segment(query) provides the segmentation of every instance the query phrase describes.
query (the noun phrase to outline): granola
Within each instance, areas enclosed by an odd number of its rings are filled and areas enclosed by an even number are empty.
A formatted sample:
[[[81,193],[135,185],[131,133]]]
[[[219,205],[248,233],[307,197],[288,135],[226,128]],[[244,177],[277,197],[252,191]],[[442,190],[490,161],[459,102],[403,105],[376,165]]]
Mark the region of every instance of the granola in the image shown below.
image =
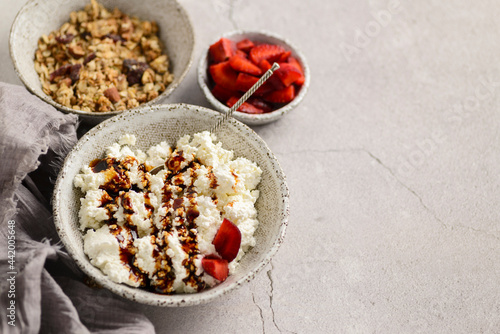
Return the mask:
[[[60,29],[43,36],[39,39],[34,62],[36,71],[39,75],[43,91],[61,105],[79,110],[100,112],[119,111],[136,107],[159,96],[173,80],[173,74],[169,72],[169,57],[162,53],[161,44],[158,35],[158,27],[155,21],[142,21],[135,17],[125,14],[116,8],[110,12],[95,0],[91,1],[83,10],[70,13],[70,20],[62,25]]]

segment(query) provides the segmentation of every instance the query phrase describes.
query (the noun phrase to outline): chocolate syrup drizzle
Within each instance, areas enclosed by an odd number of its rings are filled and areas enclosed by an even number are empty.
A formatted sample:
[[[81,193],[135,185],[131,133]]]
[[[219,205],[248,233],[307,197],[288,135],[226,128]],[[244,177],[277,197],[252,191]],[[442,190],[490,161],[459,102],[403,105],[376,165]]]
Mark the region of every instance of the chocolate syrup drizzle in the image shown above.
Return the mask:
[[[106,222],[112,234],[116,237],[120,247],[120,259],[129,270],[131,279],[140,283],[140,286],[157,293],[166,294],[175,293],[174,284],[176,277],[171,258],[167,255],[168,245],[168,237],[176,233],[186,256],[182,263],[186,271],[186,277],[181,280],[199,292],[207,286],[202,279],[203,274],[196,275],[195,260],[200,253],[198,248],[196,219],[200,214],[197,208],[197,194],[193,184],[196,178],[196,170],[200,168],[199,162],[194,160],[186,164],[182,151],[175,150],[165,164],[166,170],[162,192],[161,207],[165,208],[166,215],[158,217],[160,223],[157,227],[153,222],[153,218],[156,214],[150,200],[150,184],[145,164],[139,164],[139,171],[143,172],[142,183],[144,190],[131,183],[127,173],[136,159],[131,157],[120,160],[114,158],[96,159],[89,164],[93,173],[106,173],[106,183],[99,188],[106,192],[101,199],[101,206],[107,209],[109,218]],[[151,279],[138,268],[135,257],[137,250],[133,244],[134,240],[138,238],[137,227],[132,224],[131,219],[134,210],[128,193],[131,189],[137,192],[144,192],[145,202],[145,207],[148,211],[147,218],[151,220],[154,247],[153,256],[156,264],[155,271]],[[118,203],[122,204],[126,220],[121,227],[113,216],[118,209]],[[216,177],[209,166],[209,173],[210,187],[214,188],[218,186]],[[190,184],[185,184],[184,177],[189,170]]]

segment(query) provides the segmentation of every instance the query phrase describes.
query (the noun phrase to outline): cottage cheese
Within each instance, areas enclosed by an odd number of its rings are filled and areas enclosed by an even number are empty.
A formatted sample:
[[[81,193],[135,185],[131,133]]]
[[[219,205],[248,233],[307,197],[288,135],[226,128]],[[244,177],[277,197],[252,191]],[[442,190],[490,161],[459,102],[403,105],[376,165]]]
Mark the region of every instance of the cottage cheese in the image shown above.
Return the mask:
[[[254,205],[260,193],[256,188],[261,178],[262,171],[254,162],[242,157],[234,159],[234,153],[223,148],[221,143],[215,143],[215,136],[206,131],[191,136],[187,135],[179,139],[174,150],[165,142],[152,147],[146,152],[132,149],[136,141],[135,135],[125,135],[106,150],[106,158],[97,160],[84,167],[74,180],[74,185],[84,193],[79,214],[80,227],[84,233],[84,250],[93,265],[99,268],[113,281],[136,287],[144,287],[160,293],[187,293],[196,292],[215,285],[219,281],[204,272],[201,262],[204,256],[217,253],[212,242],[224,218],[229,219],[239,228],[242,238],[239,254],[229,265],[230,275],[236,270],[239,261],[250,248],[255,245],[254,233],[258,225],[257,212]],[[167,167],[155,175],[149,174],[150,169],[163,163]]]

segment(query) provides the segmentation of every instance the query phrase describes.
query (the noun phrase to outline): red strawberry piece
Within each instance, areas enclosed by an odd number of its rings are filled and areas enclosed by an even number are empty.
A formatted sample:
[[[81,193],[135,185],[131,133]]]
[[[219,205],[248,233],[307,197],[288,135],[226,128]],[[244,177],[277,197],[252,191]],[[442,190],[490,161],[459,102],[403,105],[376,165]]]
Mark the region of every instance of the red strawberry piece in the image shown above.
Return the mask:
[[[230,40],[225,38],[221,38],[220,40],[213,44],[209,48],[209,52],[211,59],[213,63],[219,63],[228,60],[234,53],[234,43]]]
[[[202,260],[202,266],[205,272],[209,275],[222,282],[227,278],[229,273],[228,262],[227,260],[221,259],[214,255],[205,256]]]
[[[237,109],[237,111],[244,112],[250,114],[261,114],[265,111],[252,104],[245,102]],[[226,104],[230,107],[231,107],[240,99],[236,97],[231,97],[227,102]]]
[[[305,81],[305,77],[304,72],[302,67],[297,59],[291,56],[288,59],[288,63],[298,69],[302,75],[302,77],[297,80],[296,81],[295,83],[299,85],[302,85]]]
[[[233,90],[235,89],[236,80],[239,74],[229,65],[229,61],[225,61],[211,66],[209,67],[209,71],[215,83],[226,89]]]
[[[268,102],[277,103],[287,103],[291,101],[295,98],[295,87],[291,85],[281,90],[276,90],[268,93],[263,96],[263,99]]]
[[[268,44],[260,44],[251,49],[249,56],[254,63],[258,65],[264,58],[271,63],[277,59],[278,59],[281,54],[285,52],[285,51],[281,46]]]
[[[276,90],[280,90],[284,88],[286,88],[285,87],[279,78],[273,74],[254,94],[254,96],[262,96],[272,91]]]
[[[216,250],[222,258],[230,262],[236,257],[240,248],[241,240],[241,233],[237,226],[227,219],[224,219],[212,243],[214,245]]]
[[[241,56],[246,59],[248,59],[247,57],[249,56],[244,52],[241,50],[236,50],[235,55],[237,55]]]
[[[284,62],[288,61],[288,59],[291,55],[291,51],[287,51],[285,52],[279,57],[278,62]]]
[[[245,92],[251,88],[251,87],[260,79],[256,77],[245,73],[239,73],[235,84],[235,88],[238,90]]]
[[[271,90],[281,90],[285,88],[287,88],[275,73],[266,81],[265,85],[269,86]]]
[[[264,113],[273,111],[272,110],[272,107],[267,103],[261,99],[256,97],[251,97],[247,102],[252,105],[259,109],[261,109]]]
[[[280,68],[276,70],[274,74],[278,77],[285,86],[286,87],[290,86],[291,84],[295,82],[299,79],[303,77],[302,73],[294,66],[290,64],[286,63],[280,63]]]
[[[221,86],[216,84],[212,89],[211,92],[215,98],[224,103],[226,103],[229,98],[233,96],[237,96],[238,92],[233,90],[229,90]]]
[[[265,72],[266,71],[270,69],[271,69],[272,65],[265,59],[263,59],[259,64],[259,68],[260,66],[261,70]]]
[[[237,71],[247,73],[253,75],[260,76],[262,73],[261,69],[256,65],[246,58],[241,56],[241,55],[236,54],[229,59],[229,63],[232,68]]]
[[[241,50],[247,53],[255,46],[253,42],[252,41],[248,39],[244,39],[236,44],[237,49]]]

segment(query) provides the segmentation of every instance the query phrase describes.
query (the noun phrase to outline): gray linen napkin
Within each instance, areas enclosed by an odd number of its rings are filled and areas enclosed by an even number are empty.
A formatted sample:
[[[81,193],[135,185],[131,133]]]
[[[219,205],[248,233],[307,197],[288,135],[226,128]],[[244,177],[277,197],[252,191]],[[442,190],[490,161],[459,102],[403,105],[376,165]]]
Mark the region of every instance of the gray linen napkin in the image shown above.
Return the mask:
[[[50,202],[53,184],[64,157],[77,140],[76,133],[77,116],[63,114],[30,94],[23,87],[0,83],[0,333],[154,333],[154,327],[146,316],[137,311],[137,305],[121,298],[104,289],[91,287],[84,283],[85,278],[61,245],[52,220]]]

